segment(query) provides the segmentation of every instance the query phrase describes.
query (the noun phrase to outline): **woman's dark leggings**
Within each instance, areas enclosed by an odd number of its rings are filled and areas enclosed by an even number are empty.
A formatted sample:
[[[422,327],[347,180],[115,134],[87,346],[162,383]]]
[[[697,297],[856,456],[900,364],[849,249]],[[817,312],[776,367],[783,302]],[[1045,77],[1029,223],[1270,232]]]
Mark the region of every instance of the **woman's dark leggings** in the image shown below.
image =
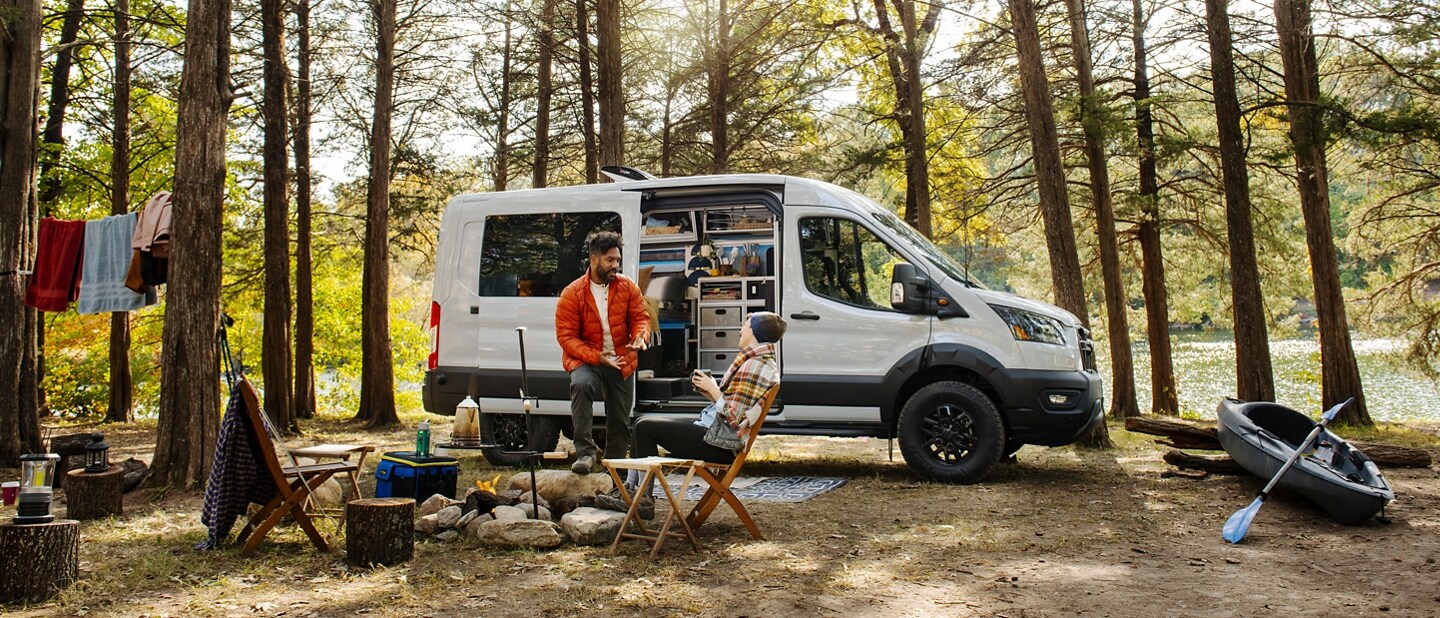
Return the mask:
[[[633,457],[646,457],[659,455],[657,446],[666,448],[671,457],[702,460],[707,462],[728,464],[734,461],[735,453],[727,449],[716,447],[703,440],[707,429],[689,420],[661,418],[646,416],[635,422],[632,452]]]

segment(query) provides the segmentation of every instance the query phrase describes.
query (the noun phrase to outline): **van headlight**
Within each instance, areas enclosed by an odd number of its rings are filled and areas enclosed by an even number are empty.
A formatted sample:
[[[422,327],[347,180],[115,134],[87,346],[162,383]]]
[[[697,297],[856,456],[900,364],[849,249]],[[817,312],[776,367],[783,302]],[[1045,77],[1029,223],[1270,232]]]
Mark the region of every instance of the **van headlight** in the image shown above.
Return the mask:
[[[1015,339],[1021,341],[1029,341],[1061,345],[1065,343],[1062,327],[1059,321],[1041,314],[1008,306],[998,305],[990,305],[994,310],[1008,326]]]

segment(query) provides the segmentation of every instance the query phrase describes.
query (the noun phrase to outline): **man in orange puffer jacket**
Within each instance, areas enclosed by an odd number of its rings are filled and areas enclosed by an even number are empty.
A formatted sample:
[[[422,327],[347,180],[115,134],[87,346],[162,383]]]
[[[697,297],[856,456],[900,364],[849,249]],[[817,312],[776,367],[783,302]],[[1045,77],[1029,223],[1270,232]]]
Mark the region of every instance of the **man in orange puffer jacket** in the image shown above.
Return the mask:
[[[629,450],[631,405],[634,392],[633,374],[638,362],[637,351],[649,346],[649,316],[643,301],[642,292],[634,281],[620,274],[622,237],[614,232],[597,232],[588,237],[589,269],[562,291],[555,315],[556,332],[564,367],[571,377],[571,408],[574,440],[578,457],[571,470],[578,474],[588,474],[595,468],[597,447],[592,437],[594,399],[603,394],[606,420],[605,458],[624,458]]]

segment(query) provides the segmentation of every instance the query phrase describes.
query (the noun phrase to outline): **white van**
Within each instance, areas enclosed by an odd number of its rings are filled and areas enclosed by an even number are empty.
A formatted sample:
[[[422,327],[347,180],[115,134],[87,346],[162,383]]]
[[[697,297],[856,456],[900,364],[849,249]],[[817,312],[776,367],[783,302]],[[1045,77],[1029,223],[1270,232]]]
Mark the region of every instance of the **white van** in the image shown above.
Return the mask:
[[[553,328],[559,291],[585,271],[585,236],[596,230],[614,230],[624,236],[622,272],[635,279],[645,268],[660,328],[653,347],[640,357],[635,414],[696,415],[705,402],[690,388],[688,374],[696,367],[722,373],[734,356],[741,318],[750,310],[773,310],[790,322],[779,352],[783,385],[762,434],[898,438],[907,465],[928,479],[958,483],[978,482],[996,463],[1025,444],[1057,446],[1073,443],[1103,418],[1103,395],[1089,335],[1073,315],[1052,305],[984,288],[951,259],[885,208],[855,192],[823,182],[779,175],[733,175],[655,179],[631,169],[607,169],[615,183],[456,196],[442,215],[430,321],[433,340],[423,392],[425,409],[448,415],[468,392],[480,403],[486,443],[550,450],[569,428],[568,381]],[[539,398],[528,437],[520,403],[521,360],[516,327],[524,327],[529,394]],[[495,463],[515,463],[498,449],[485,453]]]

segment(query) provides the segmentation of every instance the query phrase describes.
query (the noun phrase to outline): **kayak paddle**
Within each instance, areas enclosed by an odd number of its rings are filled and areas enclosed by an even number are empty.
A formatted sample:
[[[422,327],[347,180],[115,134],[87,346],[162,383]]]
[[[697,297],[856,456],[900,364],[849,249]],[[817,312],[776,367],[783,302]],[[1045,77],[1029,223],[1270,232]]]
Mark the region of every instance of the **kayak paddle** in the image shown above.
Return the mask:
[[[1297,447],[1279,471],[1259,493],[1252,503],[1233,514],[1223,526],[1222,535],[1225,540],[1233,544],[1240,542],[1246,534],[1251,523],[1272,489],[1301,456],[1310,444],[1338,414],[1341,409],[1354,401],[1352,397],[1324,412],[1319,422],[1315,427]]]

